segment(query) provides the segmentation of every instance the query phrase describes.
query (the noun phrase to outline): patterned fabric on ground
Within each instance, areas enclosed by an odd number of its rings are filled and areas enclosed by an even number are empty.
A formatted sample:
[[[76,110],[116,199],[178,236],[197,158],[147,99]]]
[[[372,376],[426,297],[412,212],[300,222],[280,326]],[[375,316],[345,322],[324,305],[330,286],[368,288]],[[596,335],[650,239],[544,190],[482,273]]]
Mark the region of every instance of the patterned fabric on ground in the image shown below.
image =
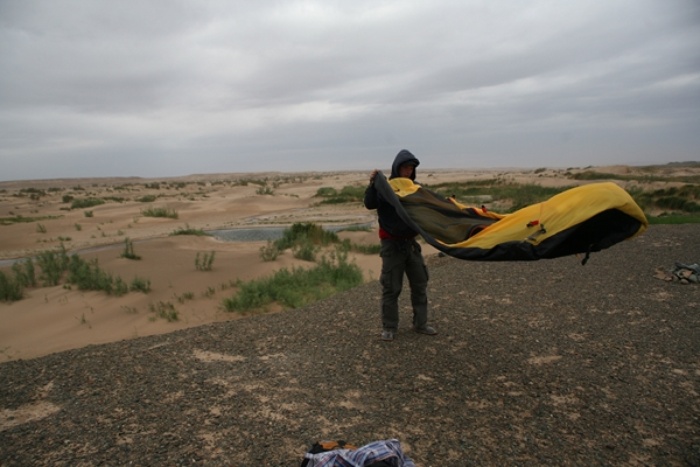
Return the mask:
[[[413,461],[403,453],[398,440],[394,439],[386,440],[376,441],[363,446],[355,450],[341,449],[315,454],[306,453],[305,457],[309,460],[308,467],[367,467],[375,463],[384,462],[384,465],[395,467],[415,467]]]

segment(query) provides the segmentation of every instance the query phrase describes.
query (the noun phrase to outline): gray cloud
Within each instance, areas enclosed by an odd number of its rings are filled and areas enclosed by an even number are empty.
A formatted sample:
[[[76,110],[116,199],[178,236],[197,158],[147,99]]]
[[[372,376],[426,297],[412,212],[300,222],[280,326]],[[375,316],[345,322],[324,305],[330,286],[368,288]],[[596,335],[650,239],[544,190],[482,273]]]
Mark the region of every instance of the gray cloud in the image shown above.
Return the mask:
[[[646,164],[698,159],[700,113],[700,6],[694,0],[588,2],[520,1],[342,1],[180,2],[11,0],[0,3],[0,180],[121,175],[164,176],[223,171],[371,169],[383,163],[387,167],[399,149],[408,147],[422,158],[424,167],[573,166],[614,163]]]

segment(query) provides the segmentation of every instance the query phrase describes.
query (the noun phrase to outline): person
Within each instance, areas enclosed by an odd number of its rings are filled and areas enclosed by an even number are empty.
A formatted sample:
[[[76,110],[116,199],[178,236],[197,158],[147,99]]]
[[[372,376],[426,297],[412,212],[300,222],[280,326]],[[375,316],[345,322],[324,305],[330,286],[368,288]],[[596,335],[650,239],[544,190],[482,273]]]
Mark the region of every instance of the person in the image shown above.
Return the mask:
[[[421,250],[421,246],[416,242],[417,233],[400,218],[394,207],[379,194],[374,185],[378,169],[371,172],[369,186],[365,189],[364,204],[367,209],[377,210],[381,246],[380,255],[382,259],[382,266],[380,278],[382,289],[381,310],[382,330],[381,339],[387,341],[392,341],[396,337],[399,321],[399,311],[398,300],[403,287],[404,275],[408,278],[411,294],[411,303],[413,311],[413,330],[424,335],[436,335],[437,331],[428,324],[428,300],[427,293],[428,273]],[[397,154],[393,162],[390,179],[398,177],[409,178],[414,182],[419,161],[410,151],[404,149]]]

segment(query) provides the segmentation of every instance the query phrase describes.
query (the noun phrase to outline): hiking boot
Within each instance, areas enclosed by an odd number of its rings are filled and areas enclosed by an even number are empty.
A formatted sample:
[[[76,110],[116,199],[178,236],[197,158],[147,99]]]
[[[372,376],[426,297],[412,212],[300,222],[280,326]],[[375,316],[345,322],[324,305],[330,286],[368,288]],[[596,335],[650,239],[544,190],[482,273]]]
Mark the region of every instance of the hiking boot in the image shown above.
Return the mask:
[[[381,335],[381,339],[384,341],[393,341],[395,336],[395,331],[390,329],[384,329]]]
[[[418,328],[419,327],[413,327],[414,331],[420,334],[428,335],[433,336],[437,334],[437,332],[433,327],[429,326],[426,325],[426,326]]]

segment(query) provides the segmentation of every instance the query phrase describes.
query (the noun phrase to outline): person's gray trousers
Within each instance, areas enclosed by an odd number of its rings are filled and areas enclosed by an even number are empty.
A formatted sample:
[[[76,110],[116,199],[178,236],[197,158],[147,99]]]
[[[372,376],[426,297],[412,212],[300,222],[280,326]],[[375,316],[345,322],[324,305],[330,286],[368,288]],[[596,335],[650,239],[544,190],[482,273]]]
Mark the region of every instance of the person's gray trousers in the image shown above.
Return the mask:
[[[421,251],[421,247],[414,239],[400,240],[393,240],[381,239],[381,245],[382,269],[380,281],[383,288],[381,308],[383,329],[397,330],[399,321],[399,310],[398,301],[403,285],[404,273],[407,277],[411,291],[411,302],[413,310],[413,326],[419,328],[426,327],[428,319],[428,305],[427,292],[428,272]]]

